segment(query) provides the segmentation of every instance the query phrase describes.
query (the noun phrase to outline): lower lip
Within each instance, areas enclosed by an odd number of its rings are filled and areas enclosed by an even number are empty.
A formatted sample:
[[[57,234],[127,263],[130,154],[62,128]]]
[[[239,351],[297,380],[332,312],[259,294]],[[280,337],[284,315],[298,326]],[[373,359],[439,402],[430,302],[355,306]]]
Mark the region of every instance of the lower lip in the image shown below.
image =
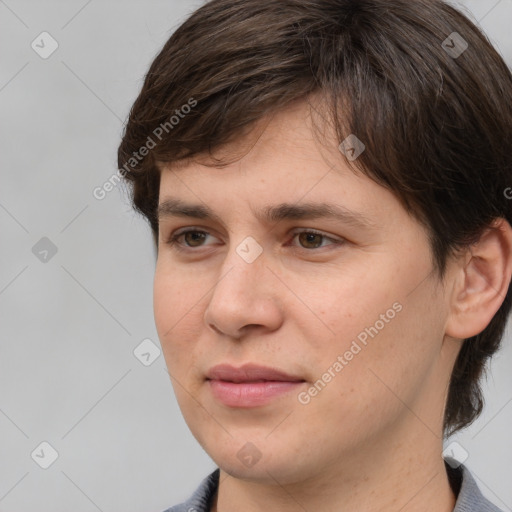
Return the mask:
[[[277,397],[295,390],[305,382],[301,382],[281,381],[272,381],[245,383],[238,383],[216,380],[208,380],[210,387],[214,396],[225,405],[233,407],[243,407],[248,408],[266,404]]]

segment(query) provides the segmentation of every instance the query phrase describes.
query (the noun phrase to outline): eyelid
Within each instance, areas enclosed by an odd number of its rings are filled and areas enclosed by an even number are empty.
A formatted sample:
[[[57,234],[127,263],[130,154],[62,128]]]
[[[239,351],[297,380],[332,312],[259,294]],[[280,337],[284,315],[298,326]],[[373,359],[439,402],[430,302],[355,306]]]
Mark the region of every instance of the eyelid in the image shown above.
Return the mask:
[[[345,241],[345,239],[338,237],[331,236],[331,235],[319,230],[317,230],[313,228],[309,228],[305,227],[306,228],[297,228],[293,230],[290,234],[294,236],[298,234],[306,232],[307,233],[317,234],[331,241],[341,243]]]
[[[204,233],[211,236],[214,236],[209,230],[204,228],[192,226],[187,226],[183,228],[180,228],[174,231],[167,237],[167,241],[170,242],[180,236],[183,235],[187,234],[189,232],[197,232]]]

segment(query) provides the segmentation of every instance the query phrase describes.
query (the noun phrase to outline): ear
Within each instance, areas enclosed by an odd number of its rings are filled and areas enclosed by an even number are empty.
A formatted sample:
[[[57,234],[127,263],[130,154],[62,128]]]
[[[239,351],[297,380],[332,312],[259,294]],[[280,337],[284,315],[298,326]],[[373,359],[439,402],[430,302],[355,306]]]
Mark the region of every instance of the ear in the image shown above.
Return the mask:
[[[470,246],[461,259],[456,272],[456,279],[452,292],[450,313],[447,320],[446,329],[446,334],[454,338],[465,339],[481,333],[487,326],[500,307],[507,293],[511,279],[512,271],[512,228],[505,219],[501,218],[494,221],[482,234],[478,242]]]

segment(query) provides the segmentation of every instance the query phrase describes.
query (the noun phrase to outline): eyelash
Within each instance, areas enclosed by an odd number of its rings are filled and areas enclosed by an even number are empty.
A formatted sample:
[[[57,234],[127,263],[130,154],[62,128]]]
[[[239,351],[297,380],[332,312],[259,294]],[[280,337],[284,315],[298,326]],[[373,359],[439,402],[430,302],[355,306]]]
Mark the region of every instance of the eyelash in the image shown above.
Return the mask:
[[[189,233],[200,233],[210,235],[207,231],[192,228],[181,231],[171,236],[166,243],[174,249],[183,252],[195,252],[195,250],[205,246],[191,247],[182,245],[178,240],[183,236]],[[304,230],[293,233],[293,236],[292,240],[297,236],[303,233],[318,235],[334,243],[329,245],[343,245],[346,240],[338,240],[328,236],[321,232],[311,229],[302,229]],[[310,248],[298,247],[298,248],[309,252],[324,248],[322,247]]]

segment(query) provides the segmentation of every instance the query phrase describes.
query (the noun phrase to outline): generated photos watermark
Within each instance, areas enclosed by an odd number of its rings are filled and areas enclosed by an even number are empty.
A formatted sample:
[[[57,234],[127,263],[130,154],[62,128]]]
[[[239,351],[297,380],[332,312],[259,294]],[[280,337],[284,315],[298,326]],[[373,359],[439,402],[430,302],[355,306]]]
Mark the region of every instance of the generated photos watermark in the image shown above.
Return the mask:
[[[132,153],[132,157],[115,173],[113,174],[100,186],[95,187],[92,192],[95,199],[102,200],[120,183],[122,178],[141,162],[149,153],[161,141],[165,134],[169,134],[179,123],[185,116],[191,112],[191,109],[197,105],[197,101],[192,97],[176,111],[167,121],[163,122],[153,130],[152,134],[147,137],[145,143],[136,151]]]
[[[396,302],[385,313],[381,314],[379,318],[372,326],[364,328],[351,343],[350,347],[342,355],[338,355],[337,359],[332,364],[313,385],[309,387],[307,391],[300,392],[297,397],[299,402],[304,405],[309,404],[313,397],[317,396],[327,385],[333,378],[337,376],[362,349],[368,345],[369,337],[373,338],[379,334],[385,327],[403,308],[402,303]]]

